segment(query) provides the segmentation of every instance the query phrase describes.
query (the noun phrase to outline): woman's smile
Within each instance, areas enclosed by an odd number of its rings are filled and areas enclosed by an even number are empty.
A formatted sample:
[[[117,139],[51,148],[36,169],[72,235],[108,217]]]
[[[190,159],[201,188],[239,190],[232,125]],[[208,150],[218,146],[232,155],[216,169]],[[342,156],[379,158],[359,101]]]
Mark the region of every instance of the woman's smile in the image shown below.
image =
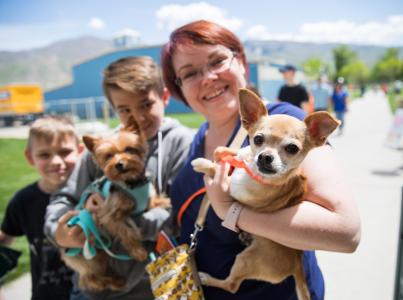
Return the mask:
[[[215,100],[228,91],[229,85],[227,85],[221,88],[217,89],[216,89],[213,91],[202,97],[203,100],[206,101],[210,102]]]

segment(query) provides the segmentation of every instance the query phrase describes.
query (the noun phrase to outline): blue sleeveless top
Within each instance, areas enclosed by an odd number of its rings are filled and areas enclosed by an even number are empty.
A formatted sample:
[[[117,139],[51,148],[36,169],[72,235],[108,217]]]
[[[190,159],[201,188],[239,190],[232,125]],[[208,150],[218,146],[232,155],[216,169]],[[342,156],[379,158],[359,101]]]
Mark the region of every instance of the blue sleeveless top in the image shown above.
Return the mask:
[[[238,234],[221,226],[221,220],[210,207],[207,215],[204,229],[198,236],[198,244],[196,250],[196,259],[198,270],[205,272],[215,277],[224,279],[228,276],[237,254],[241,252],[246,247],[239,242]],[[279,284],[271,284],[263,281],[247,280],[243,281],[237,293],[233,294],[219,288],[203,286],[205,298],[209,300],[221,300],[232,299],[236,300],[255,299],[277,299],[286,300],[297,299],[294,280],[291,276]],[[176,214],[185,200],[195,192],[204,186],[202,174],[194,172],[190,163],[193,159],[204,156],[204,139],[208,124],[204,123],[200,128],[193,141],[188,158],[182,169],[176,178],[171,188],[171,198],[174,211]],[[314,251],[304,251],[304,269],[312,300],[324,299],[324,283],[322,274],[317,262]],[[200,195],[192,202],[183,214],[181,229],[180,243],[190,243],[190,235],[194,230],[194,225],[203,195]],[[306,113],[297,107],[287,103],[282,102],[267,105],[270,114],[287,114],[302,120]],[[239,121],[228,143],[229,146],[240,125]],[[248,144],[246,139],[243,146]]]

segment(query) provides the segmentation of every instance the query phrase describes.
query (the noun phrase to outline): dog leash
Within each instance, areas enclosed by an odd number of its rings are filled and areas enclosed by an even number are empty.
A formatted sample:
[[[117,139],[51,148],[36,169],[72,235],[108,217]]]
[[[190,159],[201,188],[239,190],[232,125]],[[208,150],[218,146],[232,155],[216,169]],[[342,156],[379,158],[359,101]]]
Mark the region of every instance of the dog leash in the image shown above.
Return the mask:
[[[99,193],[105,199],[109,198],[110,190],[113,184],[118,186],[135,199],[137,204],[134,214],[139,214],[145,211],[148,205],[149,193],[149,183],[148,181],[132,189],[128,189],[118,184],[112,182],[104,176],[90,184],[82,194],[79,203],[75,208],[80,211],[78,215],[72,217],[67,223],[68,226],[72,226],[77,225],[81,227],[85,236],[85,242],[83,248],[71,248],[66,250],[66,255],[71,256],[75,256],[82,252],[83,256],[88,260],[96,256],[96,248],[102,249],[110,256],[120,260],[129,260],[133,259],[132,257],[124,254],[116,254],[109,250],[112,243],[109,237],[105,236],[102,238],[90,212],[84,208],[85,202],[92,193]],[[94,243],[90,242],[93,238]]]

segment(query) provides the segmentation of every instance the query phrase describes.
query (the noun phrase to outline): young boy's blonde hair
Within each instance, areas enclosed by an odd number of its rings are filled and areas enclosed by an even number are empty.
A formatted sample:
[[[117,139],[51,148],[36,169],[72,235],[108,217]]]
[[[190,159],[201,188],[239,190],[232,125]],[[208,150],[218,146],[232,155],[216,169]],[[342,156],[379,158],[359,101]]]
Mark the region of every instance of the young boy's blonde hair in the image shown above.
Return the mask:
[[[27,150],[31,150],[33,139],[43,139],[47,141],[51,142],[56,139],[57,140],[63,139],[67,136],[74,137],[76,140],[78,147],[79,143],[79,138],[74,126],[73,122],[69,119],[65,117],[59,116],[44,116],[34,121],[30,126],[27,145]]]
[[[126,57],[118,60],[112,63],[104,70],[103,85],[104,93],[110,103],[113,105],[110,94],[110,89],[120,89],[137,95],[147,93],[151,90],[154,90],[162,98],[164,87],[163,81],[160,69],[153,59],[147,56],[139,56],[137,57]]]

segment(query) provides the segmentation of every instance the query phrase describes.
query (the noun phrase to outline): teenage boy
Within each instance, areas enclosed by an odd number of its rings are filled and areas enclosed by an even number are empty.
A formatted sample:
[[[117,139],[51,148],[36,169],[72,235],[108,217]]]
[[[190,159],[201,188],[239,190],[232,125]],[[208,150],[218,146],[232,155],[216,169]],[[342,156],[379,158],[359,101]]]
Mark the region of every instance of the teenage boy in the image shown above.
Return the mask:
[[[4,245],[10,245],[16,237],[25,235],[29,242],[32,285],[32,299],[39,300],[69,299],[72,285],[71,277],[73,272],[64,265],[60,258],[59,250],[48,242],[43,232],[44,218],[47,206],[50,200],[50,195],[60,189],[66,182],[74,168],[75,164],[79,157],[79,141],[73,126],[67,119],[52,117],[44,117],[37,120],[31,125],[25,155],[30,165],[34,167],[40,176],[39,180],[19,190],[13,197],[7,207],[0,231],[0,243]]]
[[[114,62],[107,67],[104,72],[103,87],[105,95],[114,108],[121,122],[124,126],[131,115],[140,123],[140,128],[146,135],[149,145],[149,152],[147,164],[147,172],[158,193],[168,195],[170,185],[187,157],[188,150],[193,138],[193,133],[177,121],[164,116],[164,110],[168,103],[169,95],[168,91],[164,88],[160,71],[155,62],[149,57],[127,57]],[[83,237],[77,226],[70,228],[65,224],[75,212],[72,211],[80,195],[88,184],[103,175],[101,170],[95,165],[88,152],[84,152],[81,164],[77,166],[67,185],[61,192],[69,197],[56,196],[48,208],[45,226],[45,232],[59,247],[83,247]],[[110,258],[110,264],[117,275],[127,279],[126,285],[121,291],[113,292],[109,290],[99,293],[92,293],[88,291],[81,291],[87,296],[93,299],[153,299],[148,278],[145,274],[145,266],[147,262],[129,261],[121,261]],[[146,212],[134,221],[141,226],[145,247],[153,251],[154,242],[159,229],[169,216],[169,210],[158,207]]]

